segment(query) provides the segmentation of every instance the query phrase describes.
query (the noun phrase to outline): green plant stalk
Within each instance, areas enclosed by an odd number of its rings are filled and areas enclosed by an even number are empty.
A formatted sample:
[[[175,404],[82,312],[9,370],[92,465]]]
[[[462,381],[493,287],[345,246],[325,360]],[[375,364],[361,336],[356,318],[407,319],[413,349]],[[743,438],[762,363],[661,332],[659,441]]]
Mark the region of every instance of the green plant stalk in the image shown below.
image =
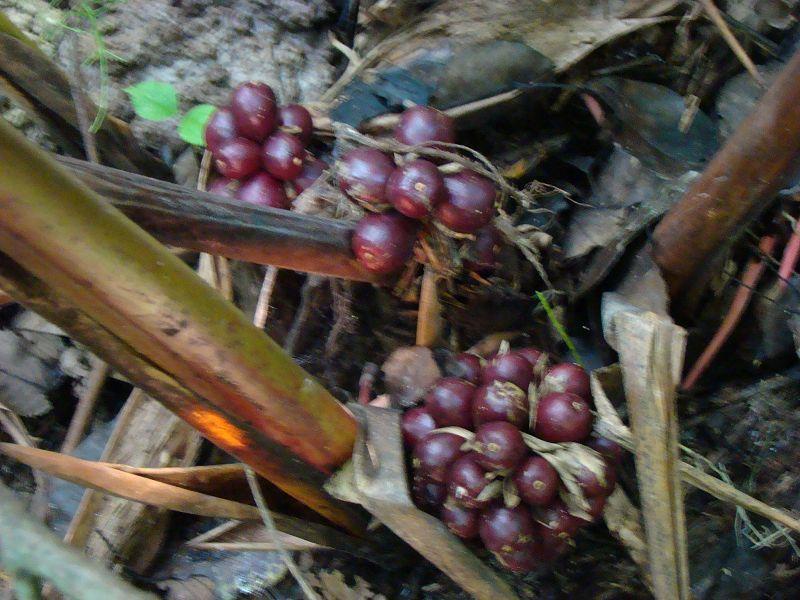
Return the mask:
[[[547,299],[542,292],[536,290],[536,295],[547,315],[551,323],[567,346],[573,358],[579,366],[584,367],[584,363],[573,342],[563,326],[556,316],[552,307]]]
[[[45,54],[41,50],[36,43],[17,27],[4,13],[0,12],[0,33],[6,34],[20,41],[29,47],[38,54],[44,58],[47,58]]]
[[[0,171],[0,249],[25,269],[126,344],[224,415],[235,415],[236,420],[280,447],[294,459],[284,464],[287,475],[309,470],[328,476],[351,456],[357,426],[352,415],[263,332],[254,327],[238,309],[215,293],[191,269],[122,214],[77,181],[48,156],[4,122],[0,124],[0,164],[11,166]],[[222,436],[225,425],[209,420],[205,426]],[[228,447],[245,446],[250,440],[228,439]],[[275,473],[260,473],[271,480]]]
[[[0,483],[0,566],[21,579],[16,588],[20,598],[35,598],[33,583],[37,578],[47,579],[68,597],[86,600],[155,600],[155,596],[137,589],[96,564],[75,549],[68,547],[42,524],[34,520],[25,510],[20,502],[8,488]]]
[[[51,289],[4,255],[0,254],[0,288],[5,290],[24,306],[36,312],[68,333],[72,338],[89,347],[101,358],[147,393],[189,423],[210,441],[248,464],[292,496],[302,500],[321,514],[353,531],[359,530],[362,519],[353,506],[336,501],[321,489],[327,478],[311,469],[286,473],[285,463],[293,461],[293,457],[259,433],[248,429],[232,415],[222,413],[141,356],[77,308],[67,304]],[[230,444],[231,440],[244,443]]]

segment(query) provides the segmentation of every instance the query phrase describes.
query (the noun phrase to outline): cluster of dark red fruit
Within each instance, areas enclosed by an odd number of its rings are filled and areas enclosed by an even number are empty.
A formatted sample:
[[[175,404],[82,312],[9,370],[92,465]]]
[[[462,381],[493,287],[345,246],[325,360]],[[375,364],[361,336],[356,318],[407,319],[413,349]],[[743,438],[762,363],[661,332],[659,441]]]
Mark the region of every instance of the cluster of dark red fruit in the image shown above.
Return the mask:
[[[584,514],[597,519],[616,483],[616,468],[623,451],[616,443],[592,434],[589,377],[583,368],[567,362],[548,366],[547,356],[535,348],[523,348],[492,356],[487,361],[469,353],[455,356],[448,375],[434,384],[427,394],[424,406],[412,408],[402,416],[402,430],[405,444],[412,453],[412,493],[417,506],[438,516],[454,534],[466,540],[479,539],[506,569],[523,573],[560,556],[568,547],[571,539],[588,521],[572,514],[560,496],[568,493],[547,454],[530,451],[530,434],[547,442],[580,442],[598,458],[594,472],[582,464],[574,477],[589,505]],[[538,398],[531,409],[529,397]]]
[[[377,273],[391,273],[401,268],[411,257],[420,221],[432,219],[451,231],[460,234],[475,234],[473,265],[478,269],[494,267],[494,247],[499,242],[497,234],[491,224],[497,193],[495,186],[490,180],[470,170],[462,169],[452,173],[444,173],[435,162],[409,154],[398,158],[398,165],[391,156],[375,148],[360,147],[347,152],[337,164],[337,174],[340,187],[346,194],[370,212],[359,221],[352,239],[352,250],[364,268]],[[438,148],[437,144],[455,142],[455,131],[452,119],[438,110],[425,106],[415,106],[403,112],[394,133],[396,140],[406,145]]]
[[[311,140],[313,127],[311,114],[298,104],[279,105],[271,86],[257,82],[249,82],[240,85],[234,90],[228,107],[219,108],[211,117],[205,129],[206,148],[212,153],[214,168],[220,176],[210,183],[208,191],[260,206],[285,209],[290,207],[290,196],[301,192],[312,184],[328,166],[315,158],[305,150]]]

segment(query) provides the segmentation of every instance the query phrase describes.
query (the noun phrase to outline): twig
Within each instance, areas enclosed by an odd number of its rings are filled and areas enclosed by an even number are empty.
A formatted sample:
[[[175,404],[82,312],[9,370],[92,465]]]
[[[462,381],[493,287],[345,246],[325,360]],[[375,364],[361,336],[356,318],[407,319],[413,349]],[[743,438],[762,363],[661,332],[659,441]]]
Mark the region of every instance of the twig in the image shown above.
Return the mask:
[[[107,363],[95,358],[85,387],[79,399],[60,450],[64,454],[71,454],[81,441],[110,371],[110,367]]]
[[[268,318],[271,298],[275,285],[278,268],[273,266],[269,266],[265,273],[254,313],[253,322],[258,329],[263,329]]]
[[[262,493],[255,473],[249,466],[245,465],[245,473],[252,493],[262,519],[265,526],[270,533],[276,548],[288,569],[300,586],[308,600],[320,600],[319,596],[313,590],[300,571],[298,567],[284,546],[276,528],[270,512],[267,506]]]
[[[782,256],[778,272],[779,282],[779,288],[782,292],[786,288],[800,258],[800,219],[795,224],[793,231]]]
[[[547,315],[551,323],[567,346],[570,352],[577,364],[583,367],[584,365],[582,359],[573,342],[563,326],[556,316],[554,310],[545,296],[542,292],[536,290],[536,295]]]
[[[443,323],[437,287],[437,274],[431,266],[425,265],[420,294],[416,334],[416,345],[430,347],[440,339]]]
[[[733,34],[726,22],[722,14],[712,0],[700,0],[703,6],[710,19],[718,29],[723,38],[736,56],[753,78],[763,88],[766,84],[759,71],[742,46]]]
[[[312,294],[320,285],[324,279],[318,276],[313,275],[309,275],[306,280],[302,288],[300,304],[297,310],[291,327],[286,337],[284,344],[284,349],[289,355],[294,356],[299,337],[306,320],[312,304]]]
[[[713,337],[682,382],[680,388],[685,391],[692,388],[710,365],[718,353],[737,326],[749,303],[755,286],[761,278],[766,267],[765,261],[760,257],[751,261],[746,268],[739,287],[727,313]],[[762,256],[769,256],[773,251],[777,241],[775,236],[770,235],[763,237],[759,245],[759,251]]]
[[[81,63],[79,55],[78,35],[73,32],[69,45],[71,68],[70,79],[70,89],[74,104],[78,123],[87,159],[91,162],[99,164],[99,157],[89,117],[86,96],[83,89],[84,84],[80,68]]]

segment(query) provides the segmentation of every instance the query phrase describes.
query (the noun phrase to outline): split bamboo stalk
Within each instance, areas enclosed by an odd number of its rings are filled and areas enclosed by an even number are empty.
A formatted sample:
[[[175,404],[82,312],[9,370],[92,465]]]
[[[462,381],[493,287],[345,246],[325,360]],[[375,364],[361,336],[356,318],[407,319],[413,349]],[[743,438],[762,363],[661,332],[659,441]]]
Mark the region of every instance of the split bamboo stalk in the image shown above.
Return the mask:
[[[196,274],[159,243],[68,174],[49,157],[6,124],[0,122],[0,164],[14,166],[0,171],[0,250],[49,287],[124,344],[130,354],[141,355],[192,394],[179,393],[170,408],[206,435],[220,441],[225,449],[254,467],[260,474],[335,521],[357,530],[361,525],[352,508],[340,505],[321,491],[321,482],[350,457],[357,427],[351,414],[236,308],[211,290]],[[143,389],[146,382],[134,380]]]

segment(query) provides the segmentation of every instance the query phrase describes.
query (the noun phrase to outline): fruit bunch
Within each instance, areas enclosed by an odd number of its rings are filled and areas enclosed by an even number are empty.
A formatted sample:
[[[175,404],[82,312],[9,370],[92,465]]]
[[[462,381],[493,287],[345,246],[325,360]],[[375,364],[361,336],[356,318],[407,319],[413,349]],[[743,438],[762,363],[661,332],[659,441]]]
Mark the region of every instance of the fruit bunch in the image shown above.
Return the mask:
[[[399,270],[411,257],[419,226],[424,222],[435,222],[451,233],[474,235],[472,268],[487,270],[493,269],[495,248],[499,243],[499,235],[491,225],[498,190],[492,181],[466,168],[450,173],[452,165],[442,166],[431,160],[411,154],[393,156],[372,147],[359,147],[346,152],[337,163],[337,175],[340,188],[346,195],[369,212],[357,224],[352,240],[352,249],[358,260],[367,270],[378,273],[389,273]],[[415,106],[404,111],[394,132],[395,139],[404,145],[437,148],[437,144],[455,142],[454,124],[451,118],[435,109],[425,106]]]
[[[402,417],[403,440],[412,457],[412,494],[417,507],[437,515],[454,534],[466,540],[479,540],[507,569],[521,573],[561,556],[578,530],[599,517],[616,482],[616,470],[622,451],[618,444],[592,434],[593,421],[589,378],[585,370],[571,362],[549,365],[547,355],[532,347],[510,351],[505,349],[487,360],[471,354],[457,354],[449,368],[449,375],[438,380],[428,391],[423,406],[411,408]]]
[[[297,104],[279,105],[271,87],[261,82],[248,82],[240,85],[233,91],[229,105],[215,110],[206,126],[204,134],[207,149],[212,153],[214,170],[220,175],[208,185],[208,191],[260,206],[287,209],[291,204],[290,196],[301,192],[312,184],[328,166],[307,152],[312,134],[312,117],[305,108]]]

